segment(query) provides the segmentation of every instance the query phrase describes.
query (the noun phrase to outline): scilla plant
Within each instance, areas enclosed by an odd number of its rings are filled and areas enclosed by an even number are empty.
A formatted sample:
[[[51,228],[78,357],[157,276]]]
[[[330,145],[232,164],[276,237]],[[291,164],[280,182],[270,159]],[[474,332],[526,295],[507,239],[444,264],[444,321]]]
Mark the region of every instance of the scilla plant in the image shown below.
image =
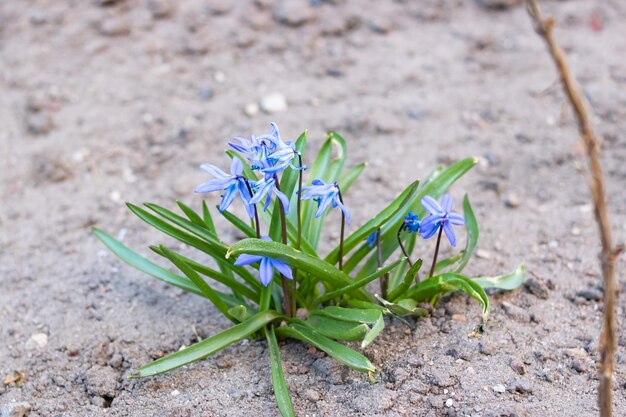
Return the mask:
[[[443,294],[461,290],[479,302],[483,323],[489,316],[489,300],[484,289],[490,287],[512,289],[520,284],[524,274],[523,265],[512,274],[496,277],[470,278],[461,274],[477,246],[478,226],[468,198],[464,198],[462,215],[452,211],[452,199],[445,191],[476,164],[476,158],[464,159],[446,168],[437,168],[422,181],[414,181],[377,215],[348,234],[347,229],[351,222],[350,207],[346,194],[365,167],[363,163],[346,170],[346,143],[340,135],[331,131],[308,169],[305,164],[306,131],[294,143],[283,141],[276,125],[272,124],[269,134],[233,139],[227,154],[231,160],[229,173],[213,165],[205,164],[200,167],[212,177],[195,189],[199,193],[218,192],[222,195],[218,210],[221,216],[247,238],[230,245],[218,238],[210,210],[204,201],[200,214],[179,201],[180,215],[154,204],[145,204],[145,208],[128,203],[129,209],[145,222],[182,243],[212,257],[210,266],[189,258],[164,245],[149,248],[181,271],[176,274],[137,254],[103,231],[95,230],[96,236],[120,258],[136,268],[176,287],[208,299],[234,325],[224,331],[141,367],[131,377],[148,377],[175,369],[206,357],[244,338],[266,338],[276,402],[283,417],[294,414],[281,363],[277,339],[296,339],[319,349],[352,369],[373,375],[376,369],[368,358],[339,341],[360,341],[361,348],[370,344],[385,326],[384,316],[417,317],[429,314],[419,303],[436,303]],[[414,255],[419,237],[437,239],[428,275],[422,278],[420,272],[423,261]],[[456,245],[455,227],[465,226],[467,239],[464,249],[449,258],[437,260],[443,234],[452,246]],[[323,257],[318,250],[324,225],[339,229],[339,243]],[[245,218],[240,218],[227,210],[237,199],[245,208]],[[325,223],[326,215],[336,207],[341,213],[341,222]],[[418,245],[423,248],[430,240]]]

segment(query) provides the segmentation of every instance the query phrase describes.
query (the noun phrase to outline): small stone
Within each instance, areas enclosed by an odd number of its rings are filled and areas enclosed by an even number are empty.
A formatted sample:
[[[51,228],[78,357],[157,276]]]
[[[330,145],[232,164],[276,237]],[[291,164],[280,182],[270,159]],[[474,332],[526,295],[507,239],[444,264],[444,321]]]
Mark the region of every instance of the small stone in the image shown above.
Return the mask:
[[[176,389],[174,390],[169,394],[172,396],[176,396],[180,395],[180,391]]]
[[[445,406],[449,408],[450,407],[452,407],[454,403],[453,399],[448,399],[447,401],[446,399]]]
[[[283,0],[275,7],[273,15],[275,20],[280,23],[292,27],[298,27],[310,22],[313,21],[315,16],[311,7],[310,6],[309,1],[301,0]]]
[[[592,288],[590,289],[584,290],[576,292],[576,296],[581,297],[589,301],[598,301],[602,300],[603,296],[603,292],[601,290]]]
[[[438,396],[429,396],[428,399],[429,404],[434,408],[443,408],[444,403],[442,398]]]
[[[108,365],[116,369],[118,369],[122,366],[123,362],[123,356],[119,353],[114,353],[108,362]]]
[[[214,92],[213,89],[207,86],[201,86],[198,90],[198,94],[201,100],[205,101],[209,101],[214,96]]]
[[[31,409],[31,405],[27,402],[16,402],[14,403],[8,403],[3,405],[0,409],[0,417],[24,417],[29,413]]]
[[[558,248],[559,244],[558,241],[554,240],[552,240],[548,242],[548,246],[550,249],[554,249]]]
[[[491,257],[491,253],[488,251],[482,249],[478,249],[476,252],[476,256],[479,258],[484,259],[490,259]]]
[[[526,369],[524,364],[521,360],[516,358],[512,360],[510,365],[513,370],[520,375],[524,375],[526,373]]]
[[[579,359],[575,359],[571,361],[570,365],[571,369],[577,372],[578,373],[583,373],[587,372],[588,368],[587,364]]]
[[[453,314],[451,317],[451,318],[453,321],[466,322],[467,320],[466,315],[462,314]]]
[[[394,27],[393,23],[390,19],[380,16],[375,15],[369,20],[368,24],[369,28],[374,32],[380,34],[387,34],[392,31]]]
[[[40,111],[30,112],[26,115],[26,119],[25,121],[28,132],[35,135],[43,135],[48,133],[53,127],[53,122],[50,114],[51,113],[45,110]]]
[[[27,342],[26,341],[25,347],[27,350],[31,350],[39,348],[39,349],[43,348],[47,345],[48,341],[48,337],[46,334],[42,333],[36,333],[32,335],[31,336]]]
[[[232,9],[234,3],[230,0],[212,0],[206,5],[207,9],[211,14],[216,15],[223,15],[229,13]]]
[[[512,193],[508,193],[505,197],[504,202],[507,208],[516,208],[520,206],[520,200],[518,196],[516,194]]]
[[[495,352],[495,348],[493,344],[486,341],[481,341],[479,344],[479,352],[484,355],[491,355]]]
[[[172,15],[174,11],[174,5],[172,1],[168,0],[148,0],[147,7],[150,12],[155,19],[161,19],[166,18]]]
[[[493,391],[498,393],[502,393],[506,392],[506,387],[502,384],[496,384],[498,385],[494,385],[492,388]]]
[[[509,392],[516,393],[529,394],[533,392],[532,386],[529,381],[528,381],[524,379],[514,380],[510,385],[509,383],[508,388],[507,386]]]
[[[303,394],[303,397],[307,400],[315,403],[319,401],[320,399],[320,394],[318,391],[311,389],[306,389]]]
[[[506,10],[514,7],[522,3],[522,0],[475,0],[479,5],[487,9],[494,10]]]
[[[267,113],[273,113],[282,112],[287,110],[287,102],[285,97],[280,93],[274,92],[276,93],[271,93],[266,96],[262,98],[260,106],[263,111]]]
[[[256,103],[248,103],[244,108],[244,112],[247,116],[252,117],[256,116],[259,112],[259,105]]]
[[[40,11],[33,11],[29,17],[29,21],[32,25],[37,26],[41,25],[46,23],[47,21],[46,15],[42,12]]]
[[[574,236],[579,236],[581,233],[581,229],[575,226],[571,228],[571,234]]]
[[[524,285],[525,289],[530,293],[536,296],[541,299],[548,299],[549,295],[549,289],[547,284],[534,278],[530,278],[524,281]]]
[[[506,314],[511,318],[517,321],[526,323],[530,322],[530,314],[525,310],[508,302],[502,302],[502,306]]]
[[[99,28],[100,35],[112,37],[123,36],[130,34],[131,31],[130,24],[126,21],[119,18],[108,18],[101,21]]]

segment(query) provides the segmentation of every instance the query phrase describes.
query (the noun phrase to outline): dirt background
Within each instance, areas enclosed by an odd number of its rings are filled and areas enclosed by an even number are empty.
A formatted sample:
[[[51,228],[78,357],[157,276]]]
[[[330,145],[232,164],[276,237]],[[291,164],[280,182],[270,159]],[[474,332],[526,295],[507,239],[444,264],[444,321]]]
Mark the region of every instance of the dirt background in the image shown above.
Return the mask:
[[[225,142],[231,136],[265,132],[270,121],[277,121],[285,137],[293,138],[309,128],[311,148],[319,148],[325,129],[336,129],[350,141],[350,165],[367,160],[370,166],[346,198],[358,226],[412,181],[437,165],[475,154],[482,162],[451,190],[458,206],[463,193],[470,193],[481,228],[480,251],[467,271],[477,275],[505,273],[524,261],[530,273],[522,289],[492,296],[492,317],[482,338],[467,337],[481,315],[476,304],[461,295],[446,297],[430,317],[419,321],[414,332],[401,323],[389,322],[386,331],[365,352],[381,371],[376,384],[294,341],[280,347],[296,412],[300,416],[589,416],[597,414],[597,343],[602,311],[597,260],[598,243],[574,124],[556,80],[553,67],[522,6],[515,0],[367,1],[116,1],[2,1],[0,5],[0,151],[0,377],[24,372],[23,384],[0,384],[0,416],[276,416],[265,343],[244,340],[207,360],[162,376],[140,381],[127,380],[130,369],[226,328],[228,324],[206,300],[171,288],[122,264],[90,235],[92,226],[103,228],[145,254],[147,244],[172,243],[137,220],[122,203],[149,201],[172,207],[175,198],[199,208],[202,199],[191,190],[207,177],[196,166],[205,161],[226,167]],[[621,0],[545,2],[545,9],[559,19],[557,35],[590,102],[604,148],[603,158],[616,239],[626,240],[626,143],[623,137],[626,121],[626,5]],[[614,398],[616,416],[626,416],[626,336],[620,332]],[[227,242],[237,238],[223,221],[218,227]],[[626,301],[620,298],[618,312],[620,330],[624,324]],[[334,230],[325,239],[326,248],[338,235]]]

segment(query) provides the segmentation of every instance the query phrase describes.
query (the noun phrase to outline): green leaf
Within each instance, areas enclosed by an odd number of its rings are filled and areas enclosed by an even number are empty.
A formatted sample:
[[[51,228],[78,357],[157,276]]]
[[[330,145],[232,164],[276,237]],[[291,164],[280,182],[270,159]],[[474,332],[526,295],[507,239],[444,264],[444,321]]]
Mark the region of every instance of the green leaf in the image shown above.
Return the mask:
[[[192,269],[222,284],[227,286],[236,294],[244,296],[256,302],[259,300],[259,292],[262,285],[259,282],[257,287],[253,290],[241,283],[237,281],[233,278],[221,273],[182,255],[178,254],[178,256],[184,260]],[[167,258],[159,246],[150,246],[150,249],[159,255]]]
[[[230,320],[235,323],[239,322],[229,313],[229,307],[222,301],[214,290],[199,276],[185,261],[181,256],[170,250],[165,246],[161,244],[160,249],[164,256],[167,258],[179,269],[202,291],[203,295],[211,301],[216,307],[221,312]]]
[[[384,322],[383,313],[378,309],[353,309],[335,306],[331,306],[318,310],[313,310],[310,314],[310,318],[319,315],[342,321],[355,323],[372,324],[373,326],[369,329],[362,342],[361,347],[365,347],[371,343],[384,327]]]
[[[402,283],[388,294],[388,300],[394,301],[399,298],[403,296],[405,291],[407,291],[415,280],[420,269],[423,263],[422,259],[418,259],[409,269],[406,274]]]
[[[203,293],[193,282],[188,279],[175,274],[164,268],[152,262],[125,246],[102,230],[94,228],[93,231],[94,235],[117,256],[122,260],[131,266],[162,281],[181,289],[204,297]]]
[[[229,246],[217,240],[215,236],[208,230],[200,227],[168,210],[153,204],[146,204],[150,209],[161,215],[169,221],[193,233],[193,235],[176,227],[171,224],[132,204],[128,203],[128,207],[139,217],[147,223],[161,231],[188,245],[200,250],[213,257],[218,264],[240,275],[249,285],[254,286],[256,280],[245,268],[232,265],[232,263],[227,261],[224,257]]]
[[[375,372],[376,368],[365,356],[315,331],[303,325],[295,323],[291,323],[287,326],[281,327],[276,329],[276,334],[281,337],[287,337],[303,341],[325,352],[330,356],[352,369],[362,372]]]
[[[435,273],[439,273],[444,272],[443,270],[457,263],[463,256],[464,252],[463,250],[458,253],[450,257],[438,261],[435,267]]]
[[[305,322],[318,332],[326,336],[336,340],[344,340],[349,341],[362,340],[370,329],[368,325],[360,323],[349,322],[318,314],[319,315],[311,315]]]
[[[204,220],[195,211],[180,201],[176,202],[179,207],[188,218],[190,221],[197,225],[201,227],[206,228],[207,226]]]
[[[389,310],[389,312],[399,317],[413,316],[418,317],[424,317],[428,315],[428,310],[417,306],[417,301],[410,299],[402,299],[396,302],[390,302],[379,297],[377,297],[382,304]]]
[[[314,256],[297,250],[289,246],[276,242],[257,239],[244,239],[231,247],[226,255],[227,258],[231,258],[236,257],[242,254],[259,255],[281,260],[287,263],[293,268],[297,268],[309,273],[332,286],[336,288],[352,284],[352,279],[342,271]],[[350,291],[350,294],[357,298],[365,300],[372,300],[368,293],[361,288]]]
[[[465,276],[455,273],[444,273],[444,274],[433,276],[421,282],[407,291],[405,298],[411,298],[417,301],[425,301],[432,302],[437,299],[442,295],[455,291],[463,291],[480,303],[483,315],[483,320],[487,321],[489,314],[490,305],[488,297],[482,287],[475,281]]]
[[[460,273],[464,268],[476,249],[479,235],[478,224],[467,195],[465,194],[463,208],[464,206],[464,215],[467,234],[467,239],[466,246],[462,253],[463,253],[459,266],[456,268],[455,272]]]
[[[364,162],[360,163],[349,169],[341,176],[338,182],[342,193],[347,193],[348,191],[363,171],[368,164]]]
[[[286,383],[282,367],[279,348],[273,326],[264,327],[264,330],[268,345],[271,372],[275,398],[279,411],[283,417],[295,417],[295,415]]]
[[[420,181],[416,181],[412,183],[390,204],[377,215],[347,237],[344,241],[344,253],[347,253],[363,242],[371,233],[378,229],[401,210],[412,197],[416,191]],[[326,256],[325,260],[330,263],[334,264],[338,262],[339,245]],[[364,243],[365,253],[359,260],[363,258],[371,249]],[[348,263],[353,261],[350,259],[346,264],[347,269]]]
[[[139,378],[151,376],[166,372],[204,358],[215,353],[224,348],[251,335],[269,323],[275,320],[281,319],[284,317],[275,311],[268,311],[259,313],[242,323],[236,325],[224,331],[184,349],[150,363],[143,366],[135,373],[131,375],[131,378]]]
[[[516,270],[509,274],[493,277],[484,277],[474,278],[474,281],[479,284],[483,288],[494,288],[506,290],[512,290],[519,287],[522,283],[524,279],[526,271],[524,264],[520,264]]]
[[[457,162],[431,178],[425,185],[420,187],[395,215],[387,221],[381,229],[381,243],[383,260],[385,260],[398,248],[397,235],[397,231],[402,223],[404,215],[411,209],[423,219],[425,212],[420,201],[423,196],[429,195],[436,199],[441,196],[456,181],[461,177],[478,162],[478,158],[467,158]],[[368,275],[377,268],[377,257],[375,252],[367,260],[357,275],[358,278]],[[343,270],[350,272],[347,267]]]
[[[356,281],[348,285],[333,291],[327,292],[312,303],[313,306],[316,306],[327,301],[338,297],[359,288],[364,288],[368,284],[376,279],[392,270],[404,262],[406,262],[406,258],[401,258],[382,268],[381,268],[369,276]]]
[[[252,315],[258,313],[246,305],[239,305],[234,307],[230,308],[229,313],[232,316],[237,319],[240,323],[245,321],[249,319]]]

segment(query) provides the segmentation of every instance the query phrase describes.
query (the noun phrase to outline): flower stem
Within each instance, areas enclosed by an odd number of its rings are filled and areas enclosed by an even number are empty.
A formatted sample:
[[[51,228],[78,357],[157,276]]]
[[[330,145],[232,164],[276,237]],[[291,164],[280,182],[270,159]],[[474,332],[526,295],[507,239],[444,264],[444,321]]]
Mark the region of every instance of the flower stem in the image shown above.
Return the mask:
[[[260,239],[261,237],[260,229],[260,225],[257,208],[256,205],[253,205],[254,209],[254,218],[256,234],[257,239]],[[253,195],[251,187],[247,178],[243,177],[244,181],[246,185],[247,189],[251,196]]]
[[[377,229],[376,234],[377,261],[378,268],[382,268],[383,264],[382,254],[381,233],[380,229]],[[383,299],[387,299],[388,285],[388,278],[389,276],[387,272],[380,277],[381,295]]]
[[[443,230],[443,226],[440,226],[439,229],[434,256],[431,268],[429,275],[429,277],[432,277],[434,273],[437,261],[441,238]]]
[[[288,317],[294,317],[296,310],[296,300],[294,294],[294,289],[295,285],[291,285],[288,279],[282,274],[280,274],[284,298],[284,309]],[[277,199],[279,206],[279,211],[281,222],[281,233],[282,243],[286,245],[287,243],[287,230],[285,210],[281,200]],[[274,175],[275,186],[278,191],[280,191],[279,181],[277,175]],[[295,277],[294,282],[295,284]]]
[[[345,224],[346,223],[345,219],[345,215],[342,209],[341,214],[342,218],[341,223],[340,242],[338,258],[338,265],[340,270],[344,269],[343,268],[343,260],[344,246]],[[339,201],[344,205],[342,194],[338,184],[337,183],[338,195]]]
[[[303,184],[303,173],[302,154],[298,151],[299,166],[300,168],[299,173],[299,177],[297,199],[297,234],[296,249],[300,250],[301,246],[302,236],[301,207],[302,206],[301,201],[301,196]]]
[[[397,235],[397,239],[400,247],[404,255],[410,268],[414,265],[413,264],[407,251],[402,242],[401,237],[401,233],[404,227],[404,223],[403,223],[398,230]]]

